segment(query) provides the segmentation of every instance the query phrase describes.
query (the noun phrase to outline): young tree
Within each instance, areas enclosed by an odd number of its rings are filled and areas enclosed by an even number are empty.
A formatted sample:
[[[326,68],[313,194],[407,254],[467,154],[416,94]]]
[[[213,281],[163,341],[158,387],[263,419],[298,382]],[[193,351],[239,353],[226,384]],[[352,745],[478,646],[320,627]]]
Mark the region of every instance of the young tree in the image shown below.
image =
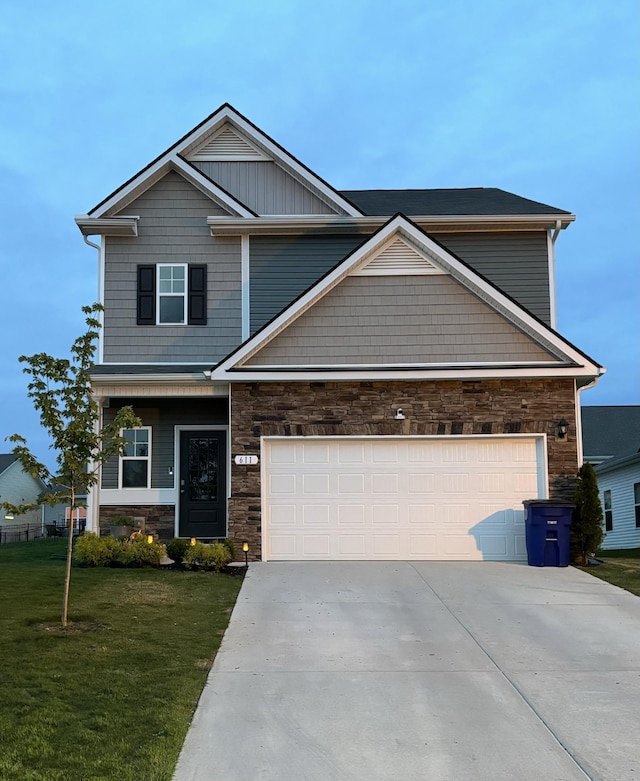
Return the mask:
[[[53,475],[48,468],[32,455],[24,438],[16,433],[7,439],[15,444],[13,451],[25,471],[52,487],[39,498],[39,504],[56,504],[62,501],[71,506],[61,626],[66,627],[68,623],[68,607],[72,557],[74,512],[79,505],[78,497],[84,496],[97,481],[99,468],[112,456],[124,453],[125,441],[119,432],[142,425],[131,407],[123,407],[111,422],[101,426],[100,409],[92,394],[89,372],[93,365],[100,323],[96,316],[103,308],[98,304],[81,308],[86,317],[87,332],[75,340],[71,348],[71,359],[57,359],[45,353],[19,357],[20,362],[25,363],[24,372],[29,375],[28,394],[40,416],[41,425],[48,433],[52,442],[51,447],[56,452],[57,474]],[[16,506],[5,503],[4,508],[15,513],[23,513],[39,505]]]
[[[579,559],[584,565],[588,565],[588,559],[600,546],[604,536],[603,523],[603,513],[599,495],[597,479],[593,466],[589,463],[585,463],[578,471],[576,489],[574,496],[575,507],[570,532],[570,541],[571,557],[574,561]]]

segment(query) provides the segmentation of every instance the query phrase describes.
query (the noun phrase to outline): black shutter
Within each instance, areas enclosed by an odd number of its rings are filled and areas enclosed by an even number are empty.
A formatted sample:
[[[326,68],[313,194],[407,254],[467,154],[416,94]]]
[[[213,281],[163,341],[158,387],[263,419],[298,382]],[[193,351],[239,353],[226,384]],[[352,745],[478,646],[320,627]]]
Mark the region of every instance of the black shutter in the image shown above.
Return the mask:
[[[138,265],[137,270],[137,325],[156,325],[155,303],[156,299],[156,265]]]
[[[188,270],[189,278],[188,311],[188,325],[207,325],[207,269],[206,265],[189,265]]]

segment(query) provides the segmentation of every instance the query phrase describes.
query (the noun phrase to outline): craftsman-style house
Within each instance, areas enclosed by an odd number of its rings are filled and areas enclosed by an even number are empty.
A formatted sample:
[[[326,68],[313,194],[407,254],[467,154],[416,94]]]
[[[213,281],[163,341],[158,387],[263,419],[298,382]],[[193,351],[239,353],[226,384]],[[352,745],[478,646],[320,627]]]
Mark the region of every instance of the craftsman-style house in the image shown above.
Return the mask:
[[[85,237],[100,235],[100,289],[104,312],[99,361],[93,372],[93,388],[106,416],[131,403],[144,425],[124,434],[131,441],[124,456],[107,465],[91,498],[89,526],[104,529],[115,514],[146,518],[147,529],[163,537],[231,538],[249,543],[252,559],[526,559],[522,500],[569,496],[580,457],[579,391],[594,382],[604,370],[555,331],[554,247],[558,235],[574,220],[573,214],[496,189],[337,191],[229,105],[225,105],[76,222]]]

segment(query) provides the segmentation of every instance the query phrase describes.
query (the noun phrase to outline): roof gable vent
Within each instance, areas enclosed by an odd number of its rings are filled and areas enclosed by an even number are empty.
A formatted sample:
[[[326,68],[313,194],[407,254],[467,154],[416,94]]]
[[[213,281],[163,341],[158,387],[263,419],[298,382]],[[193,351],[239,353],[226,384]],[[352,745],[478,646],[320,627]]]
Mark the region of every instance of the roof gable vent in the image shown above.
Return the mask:
[[[222,128],[193,151],[187,158],[192,161],[210,161],[231,160],[235,161],[266,160],[270,159],[262,151],[252,144],[229,124],[225,124]]]
[[[442,274],[446,273],[436,266],[426,257],[411,247],[401,238],[397,238],[371,260],[355,272],[354,275],[365,276],[386,276]]]

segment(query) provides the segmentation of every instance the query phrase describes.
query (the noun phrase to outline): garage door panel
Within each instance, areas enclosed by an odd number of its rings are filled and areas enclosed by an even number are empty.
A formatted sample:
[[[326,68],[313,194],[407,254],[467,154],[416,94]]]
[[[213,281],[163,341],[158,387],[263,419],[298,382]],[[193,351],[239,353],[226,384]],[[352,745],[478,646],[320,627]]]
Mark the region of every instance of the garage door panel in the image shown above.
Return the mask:
[[[349,441],[340,438],[265,440],[264,551],[267,559],[505,559],[526,559],[523,500],[538,497],[537,441],[533,437],[520,440],[479,438],[462,438],[456,442],[434,439],[396,439],[389,441],[374,438]]]

